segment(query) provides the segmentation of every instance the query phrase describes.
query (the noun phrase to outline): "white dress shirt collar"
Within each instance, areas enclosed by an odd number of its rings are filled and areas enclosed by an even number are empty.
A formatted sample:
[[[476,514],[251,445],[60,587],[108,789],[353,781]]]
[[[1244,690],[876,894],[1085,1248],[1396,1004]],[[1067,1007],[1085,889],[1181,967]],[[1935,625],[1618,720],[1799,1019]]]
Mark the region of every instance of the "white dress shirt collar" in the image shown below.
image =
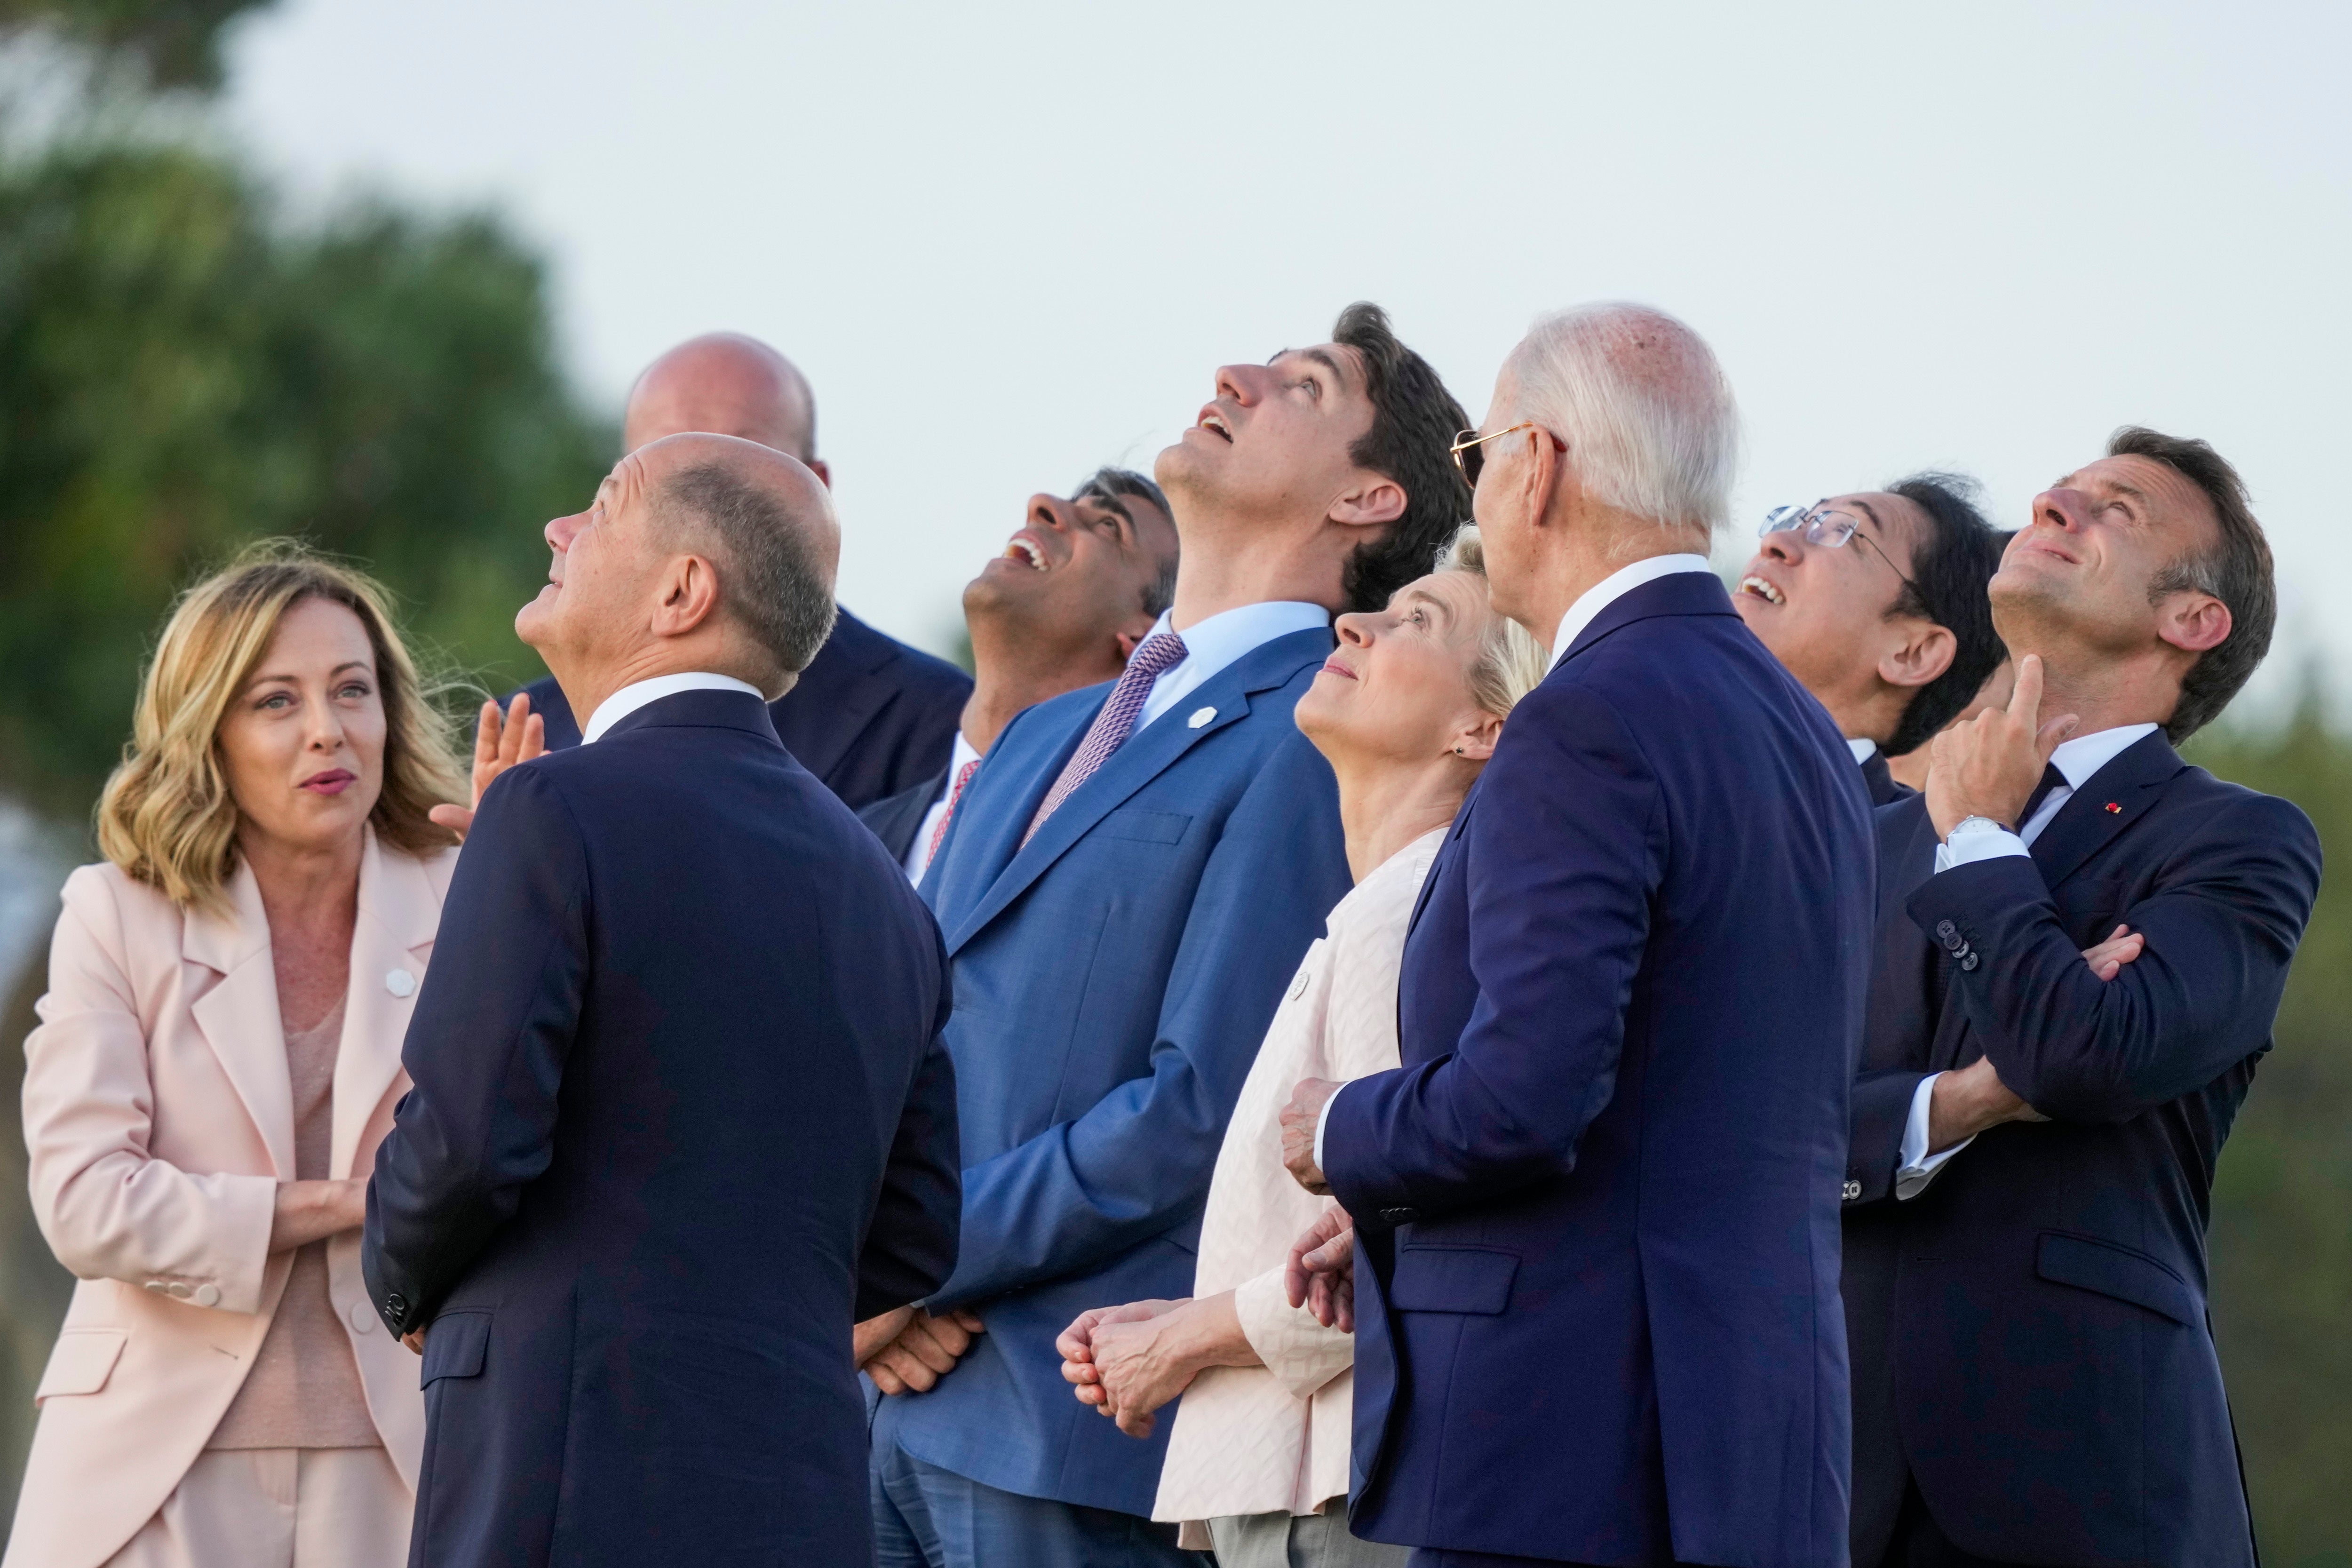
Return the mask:
[[[2055,747],[2050,760],[2066,780],[2070,790],[2079,790],[2105,765],[2144,737],[2156,731],[2158,726],[2151,722],[2141,722],[2074,737]]]
[[[1677,552],[1647,558],[1619,569],[1583,593],[1564,614],[1553,641],[1548,670],[1557,665],[1585,628],[1612,602],[1633,589],[1660,578],[1686,572],[1711,572],[1706,557],[1696,553]]]
[[[1328,629],[1331,614],[1318,605],[1285,601],[1271,601],[1238,606],[1207,617],[1179,632],[1187,651],[1184,658],[1157,678],[1137,720],[1139,731],[1225,668],[1256,648],[1281,637],[1313,628]],[[1172,612],[1164,612],[1153,627],[1153,634],[1172,630]]]
[[[593,743],[623,718],[654,701],[684,691],[706,689],[741,692],[765,700],[762,692],[746,681],[716,673],[693,671],[655,677],[625,685],[601,702],[582,729],[582,744]]]
[[[1848,738],[1846,742],[1857,765],[1866,764],[1878,750],[1878,745],[1874,741],[1865,738]]]

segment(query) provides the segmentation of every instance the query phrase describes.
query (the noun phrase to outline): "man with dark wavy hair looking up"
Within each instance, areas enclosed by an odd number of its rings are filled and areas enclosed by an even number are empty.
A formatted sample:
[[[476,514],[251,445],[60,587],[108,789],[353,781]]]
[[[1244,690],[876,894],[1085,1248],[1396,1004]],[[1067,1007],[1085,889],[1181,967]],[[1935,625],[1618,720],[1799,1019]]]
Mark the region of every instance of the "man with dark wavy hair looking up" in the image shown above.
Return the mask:
[[[2263,1054],[2319,879],[2320,850],[2312,823],[2292,804],[2216,780],[2173,748],[2220,713],[2264,657],[2275,616],[2272,557],[2235,470],[2207,443],[2127,426],[2093,460],[2042,492],[1990,583],[1990,606],[2018,672],[2012,698],[1938,736],[1925,794],[1879,814],[1878,937],[1846,1174],[1845,1276],[1855,1409],[1852,1558],[1857,1568],[1923,1563],[2252,1564],[2252,1533],[2207,1308],[2206,1226],[2215,1162]]]
[[[974,775],[922,887],[947,939],[958,1005],[946,1037],[963,1088],[961,1252],[956,1272],[866,1364],[884,1397],[873,1426],[873,1497],[881,1563],[892,1568],[1078,1568],[1078,1564],[1199,1563],[1150,1519],[1167,1436],[1136,1441],[1068,1394],[1055,1337],[1088,1308],[1190,1293],[1202,1210],[1227,1120],[1283,990],[1349,881],[1333,773],[1293,722],[1292,708],[1333,650],[1332,613],[1382,605],[1395,588],[1426,572],[1469,504],[1446,447],[1465,416],[1430,366],[1399,342],[1375,306],[1343,311],[1329,342],[1217,371],[1213,399],[1156,464],[1181,546],[1172,605],[1135,649],[1119,679],[1039,703],[1004,727]]]

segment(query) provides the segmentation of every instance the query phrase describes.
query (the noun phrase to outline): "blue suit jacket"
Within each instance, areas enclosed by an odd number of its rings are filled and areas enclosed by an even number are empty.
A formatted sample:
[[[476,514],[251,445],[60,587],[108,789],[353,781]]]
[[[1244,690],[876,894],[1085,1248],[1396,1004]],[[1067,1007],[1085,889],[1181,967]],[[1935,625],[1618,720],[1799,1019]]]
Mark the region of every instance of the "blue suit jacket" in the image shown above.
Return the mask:
[[[2270,1031],[2320,875],[2317,835],[2301,810],[2187,765],[2157,733],[2116,756],[2065,803],[2024,858],[1994,858],[1933,875],[1936,834],[1921,798],[1880,812],[1880,927],[1864,1058],[1854,1095],[1846,1237],[1856,1412],[1854,1521],[1857,1556],[1881,1549],[1911,1478],[1941,1530],[1964,1551],[2000,1560],[2071,1563],[2249,1564],[2250,1523],[2207,1309],[2205,1235],[2214,1167]],[[2051,1122],[2006,1124],[1983,1133],[1907,1202],[1891,1196],[1909,1105],[1921,1077],[1982,1058]],[[2124,921],[2148,938],[2144,954],[2103,985],[2078,955]]]
[[[1169,1426],[1139,1442],[1076,1400],[1060,1373],[1055,1337],[1087,1308],[1192,1293],[1200,1215],[1228,1117],[1283,990],[1330,909],[1350,886],[1331,771],[1293,724],[1292,708],[1334,645],[1326,630],[1286,635],[1248,653],[1133,737],[1021,847],[1021,834],[1112,688],[1071,692],[1028,710],[1002,732],[965,794],[923,887],[948,939],[958,1003],[946,1036],[958,1068],[964,1194],[961,1258],[933,1304],[977,1307],[989,1330],[932,1393],[882,1400],[874,1438],[998,1489],[1142,1514],[1150,1512]]]
[[[783,752],[755,697],[695,690],[647,704],[597,742],[510,770],[488,789],[449,890],[432,972],[417,999],[403,1058],[415,1083],[380,1151],[370,1188],[362,1264],[372,1296],[394,1332],[430,1324],[422,1369],[428,1425],[410,1562],[416,1564],[871,1563],[862,1406],[850,1359],[852,1321],[926,1294],[952,1267],[958,1208],[952,1072],[938,1036],[949,1001],[938,931],[902,874],[847,810]]]
[[[1868,973],[1873,847],[1861,773],[1826,714],[1745,627],[1713,575],[1686,573],[1635,587],[1605,607],[1512,719],[1433,868],[1405,952],[1399,1002],[1402,1068],[1353,1083],[1332,1102],[1322,1162],[1337,1195],[1359,1222],[1354,1531],[1375,1541],[1592,1563],[1704,1563],[1815,1568],[1845,1561],[1848,1396],[1838,1281],[1838,1216],[1850,1087]]]
[[[856,811],[941,773],[950,760],[961,710],[973,687],[971,679],[954,666],[878,632],[842,608],[831,635],[790,691],[768,707],[775,731],[792,755]],[[551,751],[579,745],[582,727],[551,674],[521,688],[545,720],[545,739]]]

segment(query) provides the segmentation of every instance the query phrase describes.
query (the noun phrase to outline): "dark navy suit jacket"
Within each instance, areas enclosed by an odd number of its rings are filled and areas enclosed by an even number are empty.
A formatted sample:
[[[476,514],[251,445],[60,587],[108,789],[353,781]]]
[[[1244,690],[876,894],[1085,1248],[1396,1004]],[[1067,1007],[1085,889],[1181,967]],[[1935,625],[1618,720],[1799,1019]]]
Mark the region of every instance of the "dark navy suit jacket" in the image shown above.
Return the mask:
[[[1227,1120],[1286,984],[1349,881],[1331,770],[1294,726],[1292,708],[1334,646],[1328,630],[1285,635],[1246,654],[1133,736],[1020,847],[1031,816],[1112,689],[1108,684],[1066,694],[1027,710],[1001,733],[964,795],[923,887],[947,938],[958,1002],[946,1036],[956,1062],[962,1131],[963,1211],[960,1262],[932,1304],[976,1307],[989,1330],[932,1393],[882,1400],[873,1437],[950,1471],[1010,1492],[1149,1515],[1171,1421],[1139,1442],[1072,1397],[1054,1340],[1086,1309],[1192,1293],[1201,1214]]]
[[[921,823],[948,781],[945,769],[919,781],[908,788],[857,809],[858,818],[878,837],[895,858],[903,864]]]
[[[841,609],[830,637],[786,695],[769,706],[777,735],[795,758],[855,811],[944,771],[972,680],[955,666],[888,637]],[[563,750],[580,743],[581,726],[552,675],[520,688],[531,696],[533,710],[545,716],[548,749]]]
[[[1846,1232],[1856,1407],[1855,1560],[1874,1568],[1911,1478],[1943,1533],[1967,1552],[2008,1562],[2239,1565],[2252,1562],[2250,1527],[2207,1308],[2205,1235],[2215,1162],[2269,1037],[2289,965],[2315,897],[2321,854],[2313,825],[2294,805],[2216,780],[2151,734],[2115,757],[2068,799],[2023,858],[1998,858],[1933,875],[1936,833],[1920,797],[1880,812],[1879,936],[1863,1068],[1855,1089]],[[1912,1200],[1892,1196],[1910,1103],[1921,1077],[1990,1056],[2004,1084],[2053,1120],[1994,1127],[1961,1152]],[[2102,985],[2079,955],[2122,922],[2147,935],[2144,955]]]
[[[1849,1412],[1837,1240],[1848,1100],[1868,971],[1873,847],[1860,771],[1826,714],[1748,630],[1713,575],[1693,572],[1638,585],[1604,607],[1511,719],[1433,868],[1406,946],[1399,1000],[1402,1068],[1352,1083],[1331,1103],[1323,1168],[1359,1227],[1353,1521],[1356,1534],[1397,1543],[1591,1563],[1699,1563],[1814,1568],[1845,1562]]]
[[[1860,766],[1868,799],[1874,807],[1883,806],[1907,797],[1916,793],[1894,779],[1887,759],[1882,752],[1874,751]]]
[[[362,1264],[372,1296],[394,1333],[430,1325],[422,1366],[428,1425],[410,1562],[425,1564],[871,1563],[862,1405],[850,1358],[852,1321],[925,1295],[953,1266],[958,1210],[952,1071],[939,1038],[949,1000],[936,926],[871,835],[780,746],[757,698],[693,690],[646,704],[597,742],[511,769],[488,790],[448,893],[434,968],[417,1001],[403,1058],[415,1083],[378,1154],[369,1195]]]

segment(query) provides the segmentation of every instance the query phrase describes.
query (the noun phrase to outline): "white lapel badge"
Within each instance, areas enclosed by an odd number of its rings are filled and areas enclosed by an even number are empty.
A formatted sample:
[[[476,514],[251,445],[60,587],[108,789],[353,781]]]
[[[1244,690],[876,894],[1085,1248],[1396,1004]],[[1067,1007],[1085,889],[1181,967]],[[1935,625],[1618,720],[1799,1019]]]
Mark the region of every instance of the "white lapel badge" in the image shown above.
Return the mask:
[[[405,969],[394,969],[388,972],[384,978],[385,988],[394,997],[405,999],[416,990],[416,981],[413,974]]]
[[[1203,707],[1195,710],[1188,717],[1187,723],[1189,728],[1196,730],[1203,727],[1214,719],[1217,710],[1213,707]]]

